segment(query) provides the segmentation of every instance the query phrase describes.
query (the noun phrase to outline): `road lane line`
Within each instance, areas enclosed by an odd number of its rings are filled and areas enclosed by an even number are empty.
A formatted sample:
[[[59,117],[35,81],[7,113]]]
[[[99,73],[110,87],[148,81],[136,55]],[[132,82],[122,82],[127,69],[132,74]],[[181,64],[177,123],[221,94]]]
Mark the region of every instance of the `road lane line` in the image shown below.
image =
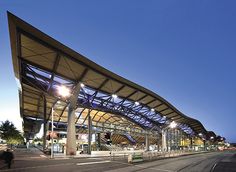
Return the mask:
[[[151,169],[157,171],[171,172],[175,172],[171,170],[162,169],[158,168],[152,168],[151,166],[151,168],[140,165],[138,165],[127,163],[116,161],[110,161],[113,162],[118,163],[131,166],[135,166],[140,168]]]
[[[100,160],[104,158],[99,158],[93,157],[95,158],[91,157],[93,158],[87,158],[89,159]]]
[[[113,162],[126,165],[135,167],[142,168],[139,170],[145,169],[149,169],[157,171],[170,172],[175,172],[175,171],[163,169],[157,168],[152,168],[151,166],[151,168],[140,165],[136,165],[128,163],[121,162],[117,161],[110,161]],[[127,168],[126,166],[125,168]]]
[[[171,170],[162,169],[158,168],[159,169],[155,168],[147,168],[150,169],[158,171],[171,172],[175,172]]]
[[[127,163],[116,161],[110,161],[113,162],[118,163],[130,166],[135,166],[140,168],[151,169],[156,171],[160,171],[171,172],[175,172],[171,170],[162,169],[158,168],[160,169],[155,168],[151,168],[140,165],[138,165]]]
[[[216,166],[217,166],[218,163],[215,163],[211,169],[210,172],[213,172],[214,171]]]
[[[158,168],[151,168],[153,167],[149,168],[147,165],[147,167],[140,165],[133,165],[140,168],[149,169],[151,169],[156,171],[160,171],[171,172],[175,172],[171,170],[162,169]]]
[[[79,163],[75,164],[79,166],[85,165],[96,164],[103,163],[107,163],[112,161],[97,161],[95,162],[91,162]]]

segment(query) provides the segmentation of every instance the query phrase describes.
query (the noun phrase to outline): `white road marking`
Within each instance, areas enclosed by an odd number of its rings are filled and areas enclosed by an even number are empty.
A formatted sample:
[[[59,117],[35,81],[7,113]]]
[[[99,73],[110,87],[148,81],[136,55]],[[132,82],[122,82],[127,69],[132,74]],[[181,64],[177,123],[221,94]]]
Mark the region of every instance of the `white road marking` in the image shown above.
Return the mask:
[[[102,158],[97,158],[93,157],[95,158],[91,157],[93,158],[87,158],[90,159],[104,159]]]
[[[169,172],[173,172],[175,171],[165,169],[155,168],[150,168],[140,165],[136,165],[128,163],[121,162],[117,161],[110,161],[113,162],[127,165],[141,168],[150,169],[157,171]]]
[[[152,168],[147,168],[150,169],[158,171],[162,171],[169,172],[175,172],[171,170],[162,169]]]
[[[46,157],[38,156],[40,157],[29,157],[27,158],[37,159],[41,159]]]
[[[110,161],[97,161],[95,162],[91,162],[79,163],[75,164],[79,166],[85,165],[94,164],[105,163],[112,162]]]
[[[53,157],[55,158],[50,160],[67,160],[72,158],[66,157]]]
[[[151,168],[140,165],[134,165],[134,166],[142,168],[155,170],[158,171],[170,172],[174,172],[175,171],[163,169],[157,168]]]
[[[217,165],[217,164],[216,162],[212,168],[211,168],[210,172],[213,172],[215,168]]]

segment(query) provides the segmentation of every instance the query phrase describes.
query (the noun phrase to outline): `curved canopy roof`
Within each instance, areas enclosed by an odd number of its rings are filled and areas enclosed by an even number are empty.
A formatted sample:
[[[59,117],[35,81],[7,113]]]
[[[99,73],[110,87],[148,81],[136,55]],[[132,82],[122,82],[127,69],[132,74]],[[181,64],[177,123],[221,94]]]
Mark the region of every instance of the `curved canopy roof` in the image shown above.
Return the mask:
[[[43,101],[42,94],[46,95],[47,103],[47,113],[49,117],[51,107],[58,102],[58,95],[56,95],[55,89],[58,84],[63,84],[73,90],[76,84],[81,83],[85,85],[80,93],[78,100],[78,106],[86,110],[92,106],[93,113],[107,113],[107,118],[119,121],[114,118],[127,119],[133,123],[143,128],[152,128],[173,121],[177,122],[180,128],[190,134],[196,134],[201,133],[206,134],[207,132],[203,125],[197,120],[189,117],[185,115],[163,98],[155,93],[112,72],[104,68],[45,34],[19,18],[8,12],[8,17],[11,45],[13,62],[15,75],[22,89],[20,93],[21,114],[23,117],[30,116],[38,118],[42,118],[43,108]],[[59,115],[58,119],[63,121],[67,117],[63,114],[67,106],[66,100],[62,100],[63,104],[57,109]],[[113,114],[120,115],[120,117],[109,117]],[[117,98],[112,97],[112,95],[117,95]]]

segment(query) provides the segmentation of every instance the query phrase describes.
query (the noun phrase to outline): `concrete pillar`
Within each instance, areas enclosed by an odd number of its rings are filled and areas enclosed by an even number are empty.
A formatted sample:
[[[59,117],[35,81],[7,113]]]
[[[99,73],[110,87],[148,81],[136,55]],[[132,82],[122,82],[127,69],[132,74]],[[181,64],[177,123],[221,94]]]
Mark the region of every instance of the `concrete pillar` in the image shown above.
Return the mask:
[[[163,129],[162,132],[162,152],[163,152],[167,151],[167,147],[166,138],[166,130]]]
[[[77,83],[71,96],[69,101],[70,101],[68,109],[68,117],[67,134],[66,150],[66,154],[69,155],[76,155],[76,139],[75,122],[75,112],[77,104],[78,97],[80,90],[80,83]]]
[[[67,133],[67,137],[66,150],[66,154],[69,155],[76,155],[76,139],[75,122],[75,112],[74,107],[70,104],[69,103],[68,114],[68,118]]]
[[[145,140],[146,151],[149,151],[149,145],[150,147],[149,140],[149,133],[147,132],[146,131]]]
[[[91,154],[91,148],[92,134],[92,120],[90,114],[91,109],[90,111],[89,109],[88,116],[88,154]]]
[[[42,104],[44,104],[43,109],[43,121],[44,119],[43,124],[43,150],[47,149],[46,148],[46,138],[47,134],[46,136],[47,132],[47,116],[46,118],[47,110],[46,99],[44,95],[43,98],[44,103]]]

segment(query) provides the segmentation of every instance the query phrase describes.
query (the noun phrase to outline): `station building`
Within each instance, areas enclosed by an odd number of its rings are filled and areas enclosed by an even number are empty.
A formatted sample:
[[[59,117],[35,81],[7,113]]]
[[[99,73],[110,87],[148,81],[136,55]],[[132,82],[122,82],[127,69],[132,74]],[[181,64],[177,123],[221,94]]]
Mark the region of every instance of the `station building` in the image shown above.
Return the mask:
[[[215,139],[216,135],[209,137],[209,133],[201,123],[201,122],[186,115],[181,112],[170,103],[158,94],[120,76],[106,69],[66,46],[19,18],[8,12],[8,17],[10,38],[14,71],[19,89],[20,114],[23,120],[23,128],[25,137],[29,140],[34,138],[42,126],[44,131],[43,142],[44,149],[50,148],[51,140],[57,145],[58,151],[64,151],[68,154],[75,154],[81,150],[89,154],[93,151],[106,150],[127,150],[134,149],[164,151],[191,149],[199,150],[204,149],[209,140]]]

